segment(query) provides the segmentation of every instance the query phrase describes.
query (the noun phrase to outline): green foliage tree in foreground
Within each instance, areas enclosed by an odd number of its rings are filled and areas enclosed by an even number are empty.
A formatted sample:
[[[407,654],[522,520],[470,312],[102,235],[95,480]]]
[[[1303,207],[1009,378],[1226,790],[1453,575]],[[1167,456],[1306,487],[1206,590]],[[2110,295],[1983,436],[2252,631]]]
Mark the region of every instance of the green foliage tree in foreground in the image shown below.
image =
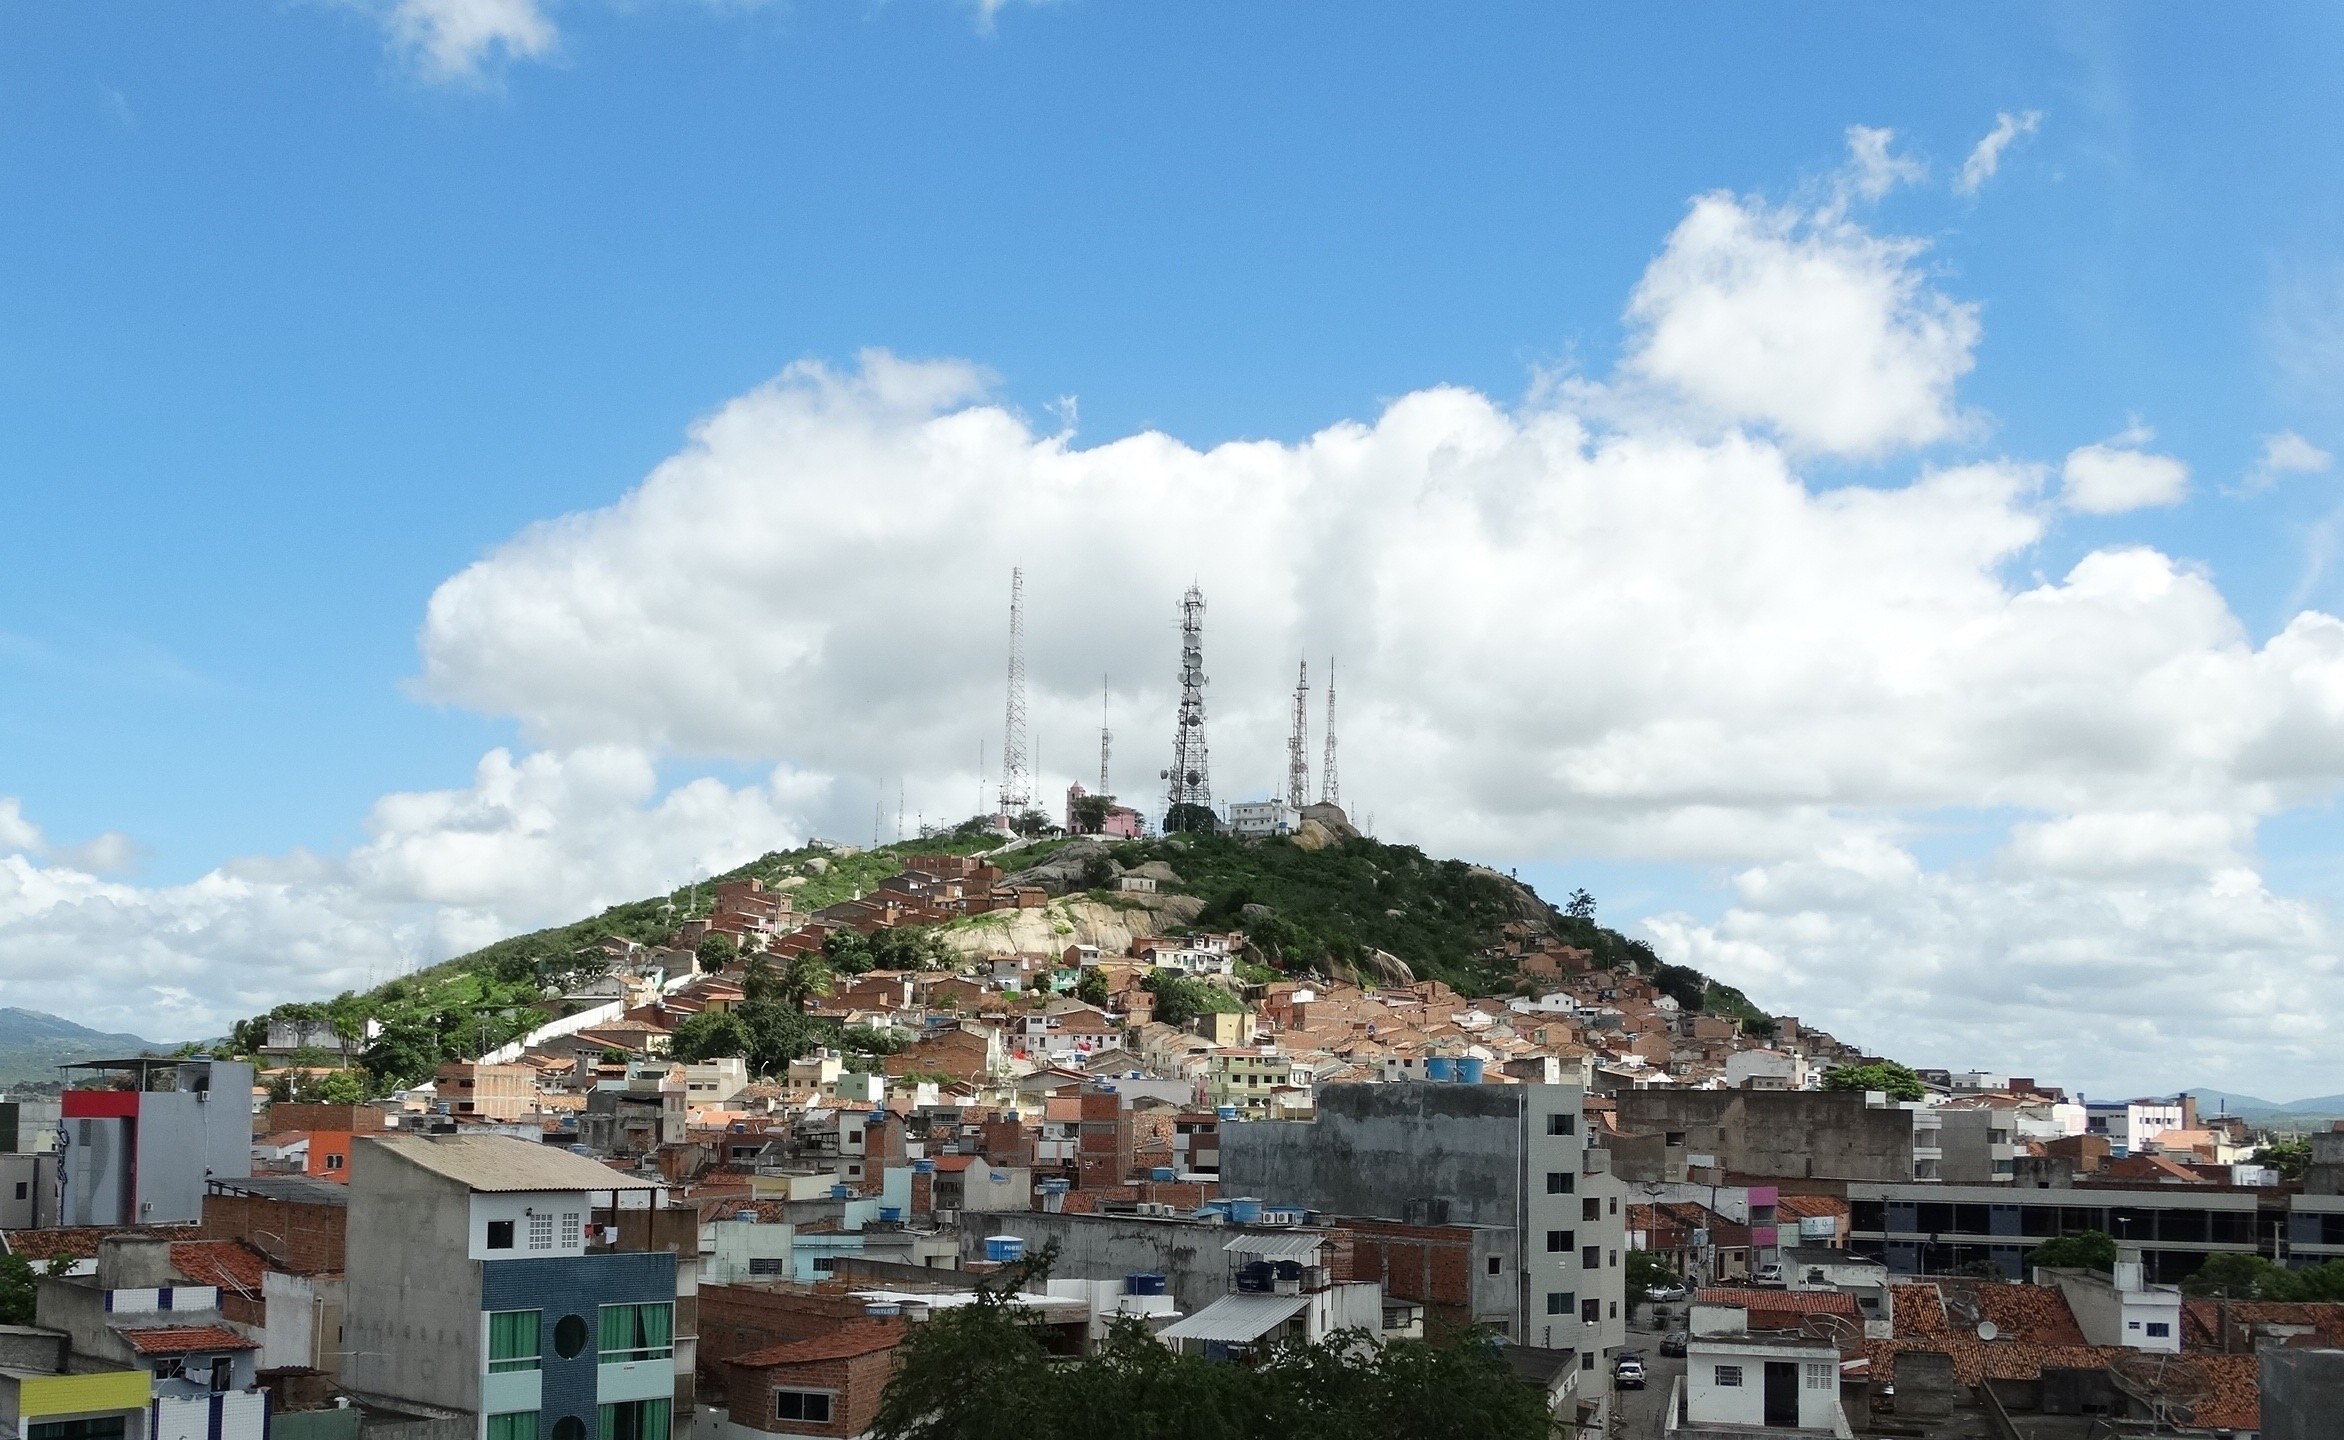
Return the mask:
[[[1640,1300],[1648,1289],[1681,1283],[1676,1270],[1660,1255],[1652,1251],[1632,1250],[1628,1254],[1626,1284],[1630,1301]]]
[[[1926,1092],[1922,1081],[1911,1069],[1895,1062],[1883,1061],[1859,1066],[1841,1066],[1826,1072],[1821,1087],[1831,1091],[1884,1091],[1891,1099],[1920,1100]]]
[[[721,972],[733,964],[739,957],[739,946],[731,936],[722,932],[712,931],[702,937],[695,948],[698,965],[703,971]]]
[[[2105,1232],[2088,1230],[2047,1240],[2029,1252],[2026,1263],[2031,1267],[2065,1267],[2112,1273],[2117,1256],[2116,1240]]]
[[[2250,1163],[2276,1169],[2285,1180],[2300,1180],[2311,1162],[2311,1146],[2309,1138],[2299,1138],[2277,1141],[2259,1148],[2250,1156]]]
[[[1201,1014],[1234,1013],[1243,1010],[1242,1002],[1221,987],[1172,971],[1152,970],[1142,981],[1143,987],[1155,996],[1155,1018],[1163,1023],[1182,1027]]]
[[[11,1253],[0,1255],[0,1324],[26,1326],[34,1324],[37,1288],[31,1263],[23,1256]]]
[[[1555,1432],[1541,1393],[1520,1381],[1487,1335],[1469,1330],[1439,1341],[1399,1341],[1379,1346],[1359,1332],[1346,1333],[1317,1344],[1274,1347],[1250,1363],[1224,1363],[1176,1353],[1151,1337],[1142,1322],[1126,1317],[1088,1354],[1073,1360],[1054,1355],[1047,1332],[1011,1297],[1016,1288],[1047,1272],[1048,1252],[1028,1266],[1012,1267],[971,1305],[937,1313],[906,1339],[871,1433],[878,1440],[1360,1440],[1541,1440]]]
[[[2329,1261],[2319,1265],[2295,1270],[2284,1268],[2259,1255],[2225,1253],[2209,1256],[2199,1269],[2182,1282],[2185,1293],[2195,1296],[2301,1303],[2344,1303],[2344,1261]]]

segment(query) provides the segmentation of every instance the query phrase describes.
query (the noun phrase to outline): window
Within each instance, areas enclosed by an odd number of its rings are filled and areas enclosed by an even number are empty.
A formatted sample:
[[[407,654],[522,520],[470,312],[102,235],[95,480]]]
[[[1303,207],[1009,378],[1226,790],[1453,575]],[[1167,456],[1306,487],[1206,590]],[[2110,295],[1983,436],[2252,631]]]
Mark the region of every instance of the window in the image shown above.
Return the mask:
[[[775,1419],[826,1424],[831,1420],[832,1397],[831,1393],[793,1390],[775,1390]]]
[[[1582,1370],[1594,1370],[1596,1357],[1594,1352],[1589,1351],[1581,1353]]]
[[[1568,1114],[1558,1113],[1548,1115],[1546,1133],[1550,1136],[1570,1136],[1575,1134],[1575,1117]]]
[[[578,1212],[565,1212],[561,1218],[561,1246],[566,1249],[578,1248],[582,1242],[582,1215]]]
[[[1617,1301],[1609,1302],[1609,1318],[1614,1319],[1618,1319],[1619,1305]]]
[[[554,1247],[555,1225],[554,1218],[550,1213],[529,1216],[529,1249],[533,1251],[551,1251]]]
[[[489,1313],[489,1330],[488,1369],[491,1374],[541,1369],[541,1345],[540,1336],[542,1311],[529,1310]]]
[[[536,1411],[494,1414],[487,1417],[486,1440],[536,1440],[540,1426],[540,1413]]]
[[[672,1303],[601,1306],[600,1359],[605,1364],[661,1358],[672,1354]]]
[[[1492,1276],[1502,1275],[1502,1257],[1493,1255],[1488,1257],[1486,1263],[1487,1273]]]
[[[15,1199],[21,1201],[28,1198],[29,1182],[17,1182],[15,1186]]]
[[[1581,1301],[1581,1318],[1584,1324],[1599,1324],[1602,1317],[1602,1301],[1595,1299]]]
[[[668,1440],[670,1432],[669,1420],[672,1400],[662,1398],[598,1406],[598,1440]]]
[[[580,1315],[573,1314],[563,1317],[556,1325],[554,1331],[554,1345],[557,1356],[564,1359],[574,1358],[583,1351],[590,1337],[587,1321]]]
[[[1615,1250],[1608,1252],[1607,1266],[1610,1268],[1617,1268],[1619,1261],[1619,1252]]]
[[[1586,1246],[1582,1252],[1581,1263],[1584,1268],[1593,1269],[1598,1269],[1602,1267],[1602,1248],[1598,1246]]]
[[[339,1154],[328,1154],[325,1158],[325,1168],[328,1172],[341,1170],[345,1166],[346,1157]]]
[[[515,1222],[508,1220],[499,1221],[493,1220],[487,1223],[486,1248],[493,1250],[510,1250],[514,1248]]]
[[[786,1277],[792,1272],[788,1260],[778,1257],[752,1257],[748,1263],[748,1274],[755,1275]]]
[[[2164,1338],[2169,1338],[2171,1333],[2170,1322],[2149,1322],[2146,1327],[2146,1334],[2151,1337]]]
[[[1740,1387],[1743,1382],[1743,1370],[1739,1365],[1719,1365],[1714,1368],[1713,1377],[1716,1386],[1728,1388]]]
[[[1616,1216],[1619,1212],[1619,1200],[1617,1196],[1612,1196],[1609,1201],[1609,1213]]]
[[[1551,1315],[1569,1315],[1576,1309],[1576,1298],[1574,1292],[1548,1292],[1547,1297],[1547,1313]]]
[[[1836,1387],[1836,1367],[1830,1363],[1818,1362],[1809,1362],[1804,1365],[1804,1379],[1805,1387],[1812,1390],[1830,1390]]]
[[[126,1428],[126,1417],[117,1415],[66,1421],[34,1422],[25,1427],[26,1440],[123,1440]]]
[[[1549,1253],[1567,1254],[1576,1248],[1575,1232],[1567,1230],[1551,1230],[1546,1233],[1546,1248]]]
[[[1546,1193],[1550,1195],[1571,1194],[1574,1189],[1575,1178],[1570,1172],[1548,1172],[1546,1176]]]
[[[1582,1221],[1593,1222],[1602,1218],[1602,1203],[1600,1199],[1590,1197],[1584,1200],[1582,1206]]]

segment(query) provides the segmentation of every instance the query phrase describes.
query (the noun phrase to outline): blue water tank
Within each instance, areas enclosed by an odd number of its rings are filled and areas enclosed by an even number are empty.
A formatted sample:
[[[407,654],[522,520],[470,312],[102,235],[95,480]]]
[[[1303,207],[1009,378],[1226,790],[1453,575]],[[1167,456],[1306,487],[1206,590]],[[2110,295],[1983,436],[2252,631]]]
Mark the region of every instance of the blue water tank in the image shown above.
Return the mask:
[[[831,1197],[838,1199],[848,1199],[853,1197],[854,1192],[851,1186],[844,1184],[838,1184],[831,1187]]]
[[[1022,1237],[1003,1235],[988,1237],[985,1242],[985,1254],[988,1261],[999,1263],[1012,1263],[1022,1259],[1025,1242]]]
[[[1054,1178],[1041,1180],[1038,1187],[1044,1194],[1066,1194],[1070,1188],[1070,1181]]]
[[[570,1152],[576,1155],[587,1156],[591,1154],[591,1149],[588,1145],[581,1143],[573,1143],[567,1147]]]
[[[881,1221],[887,1223],[901,1223],[904,1213],[902,1207],[890,1206],[880,1206],[878,1216]]]
[[[1469,1057],[1462,1057],[1456,1060],[1456,1078],[1460,1083],[1477,1084],[1482,1083],[1485,1069],[1485,1061],[1479,1058]]]
[[[1158,1182],[1169,1182],[1176,1179],[1177,1172],[1173,1167],[1165,1166],[1151,1167],[1151,1179]]]
[[[1455,1062],[1447,1057],[1428,1057],[1424,1062],[1425,1080],[1446,1082],[1452,1080],[1455,1074]]]
[[[1223,1121],[1234,1121],[1238,1119],[1239,1113],[1238,1107],[1231,1105],[1222,1105],[1217,1108],[1217,1118]]]
[[[1258,1198],[1234,1197],[1228,1201],[1228,1213],[1232,1222],[1240,1224],[1255,1224],[1260,1222],[1262,1213],[1262,1203]]]
[[[1160,1296],[1166,1294],[1166,1278],[1163,1274],[1150,1272],[1126,1274],[1126,1293],[1135,1296]]]
[[[889,1112],[883,1109],[876,1109],[867,1116],[867,1124],[874,1125],[882,1125],[889,1119]]]
[[[935,1162],[931,1159],[921,1158],[912,1161],[911,1167],[915,1174],[932,1174],[935,1169]]]

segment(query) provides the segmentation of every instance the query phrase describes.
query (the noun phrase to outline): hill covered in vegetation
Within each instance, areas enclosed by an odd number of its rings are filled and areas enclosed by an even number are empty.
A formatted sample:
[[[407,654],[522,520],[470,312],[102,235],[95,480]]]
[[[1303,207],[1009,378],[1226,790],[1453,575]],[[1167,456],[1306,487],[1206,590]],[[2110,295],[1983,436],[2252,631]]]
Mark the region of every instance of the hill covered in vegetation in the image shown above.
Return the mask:
[[[1244,974],[1257,981],[1281,974],[1352,979],[1369,985],[1432,977],[1470,996],[1532,992],[1539,983],[1518,973],[1506,944],[1511,923],[1588,953],[1595,967],[1645,975],[1687,1007],[1731,1015],[1763,1033],[1772,1022],[1740,992],[1663,961],[1649,946],[1597,923],[1584,894],[1560,910],[1507,874],[1339,829],[1260,841],[1197,833],[1119,842],[1051,836],[1008,844],[978,821],[953,831],[892,845],[864,848],[820,843],[769,853],[709,881],[619,905],[571,923],[503,940],[361,993],[284,1006],[238,1025],[225,1044],[230,1053],[254,1054],[265,1041],[269,1019],[300,1019],[329,1025],[338,1043],[306,1058],[313,1066],[359,1065],[349,1076],[294,1083],[321,1098],[421,1080],[444,1060],[474,1057],[519,1038],[565,1010],[560,996],[608,972],[603,940],[663,943],[686,920],[707,914],[716,884],[747,877],[788,892],[801,916],[868,892],[918,854],[986,855],[1007,873],[1110,905],[1129,900],[1112,889],[1118,874],[1157,862],[1176,877],[1161,888],[1195,897],[1193,929],[1242,933],[1247,939]]]

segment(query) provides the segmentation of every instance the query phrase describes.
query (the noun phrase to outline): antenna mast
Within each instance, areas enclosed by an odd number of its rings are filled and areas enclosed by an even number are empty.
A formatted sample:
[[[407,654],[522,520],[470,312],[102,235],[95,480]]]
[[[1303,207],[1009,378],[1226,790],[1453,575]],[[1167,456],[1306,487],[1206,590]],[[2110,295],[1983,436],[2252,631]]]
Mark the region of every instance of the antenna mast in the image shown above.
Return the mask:
[[[1288,750],[1287,803],[1298,812],[1309,802],[1309,767],[1307,757],[1307,708],[1309,689],[1306,658],[1299,663],[1298,681],[1294,694],[1292,712],[1292,728]]]
[[[1108,723],[1109,689],[1109,678],[1103,675],[1102,682],[1102,728],[1100,732],[1100,764],[1098,793],[1103,796],[1110,793],[1109,770],[1112,736]]]
[[[1168,783],[1165,831],[1173,832],[1211,825],[1211,795],[1203,694],[1207,679],[1202,670],[1201,634],[1205,604],[1200,588],[1192,584],[1182,599],[1182,639],[1181,690],[1172,764],[1163,774]]]
[[[1006,711],[1000,799],[1001,814],[1013,820],[1031,804],[1031,774],[1028,763],[1027,722],[1027,683],[1025,662],[1022,569],[1013,567]]]
[[[1340,806],[1341,802],[1337,762],[1337,739],[1335,721],[1335,704],[1336,698],[1334,660],[1330,657],[1327,668],[1326,699],[1326,713],[1321,770],[1320,803]]]

